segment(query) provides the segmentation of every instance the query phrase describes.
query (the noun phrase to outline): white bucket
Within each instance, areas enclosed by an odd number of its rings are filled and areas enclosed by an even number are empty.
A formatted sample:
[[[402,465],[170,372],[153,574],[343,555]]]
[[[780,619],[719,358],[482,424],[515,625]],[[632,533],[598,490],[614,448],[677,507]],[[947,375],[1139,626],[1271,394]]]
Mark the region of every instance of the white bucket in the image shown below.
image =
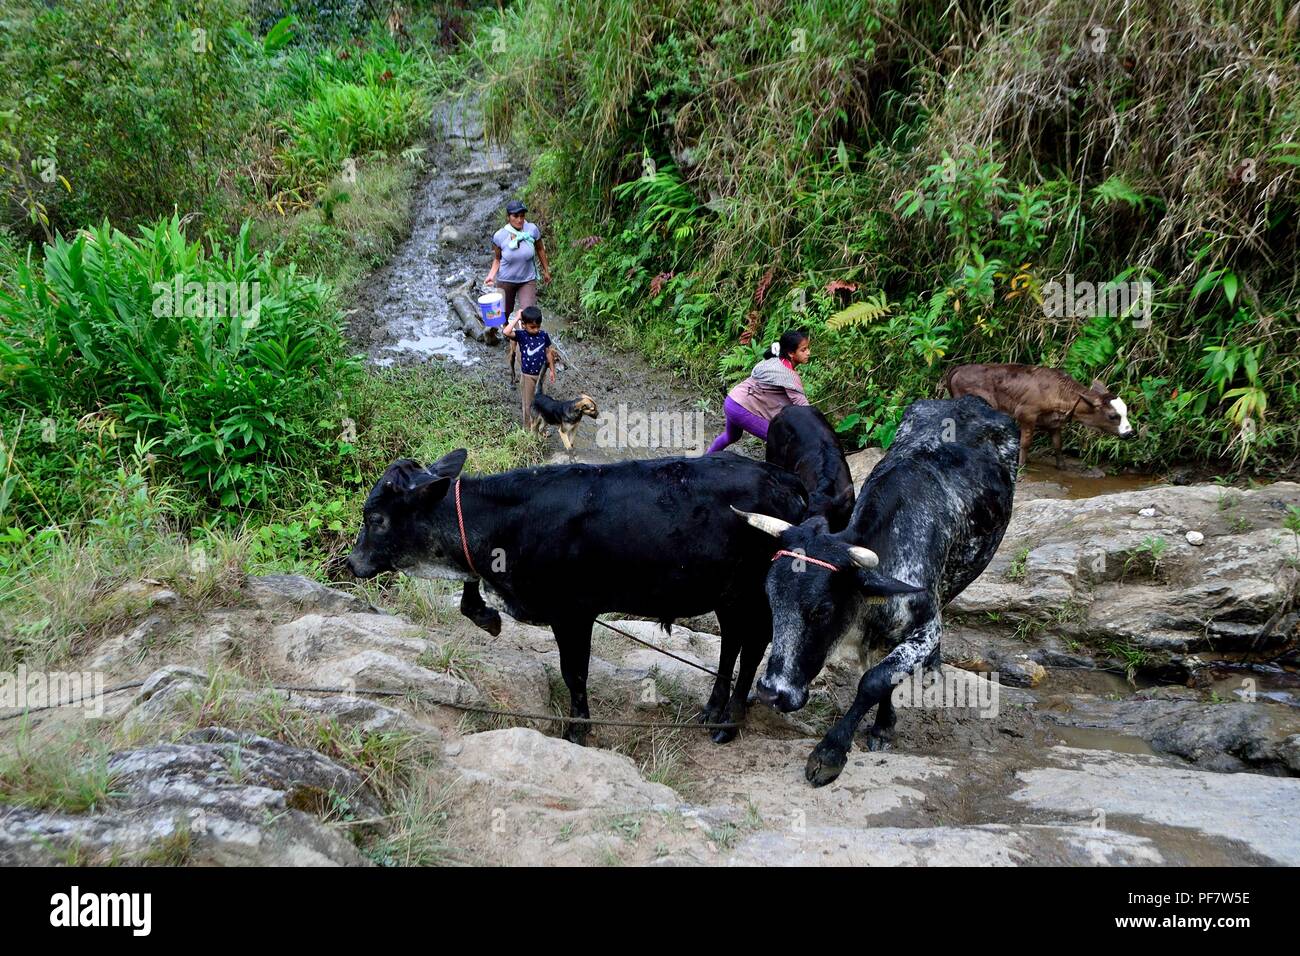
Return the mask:
[[[490,327],[498,327],[505,324],[504,304],[504,294],[498,291],[486,293],[478,298],[478,305],[484,325]]]

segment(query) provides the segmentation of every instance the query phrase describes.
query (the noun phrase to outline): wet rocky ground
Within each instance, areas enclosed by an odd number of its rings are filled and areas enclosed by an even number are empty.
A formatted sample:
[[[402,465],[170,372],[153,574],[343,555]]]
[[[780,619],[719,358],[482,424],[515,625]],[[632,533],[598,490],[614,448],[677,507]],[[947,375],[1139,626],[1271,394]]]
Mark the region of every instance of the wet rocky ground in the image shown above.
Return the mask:
[[[901,707],[896,742],[885,753],[856,748],[839,780],[815,790],[802,777],[807,754],[851,698],[862,663],[845,651],[834,656],[804,711],[784,716],[754,703],[738,740],[719,747],[702,731],[658,726],[693,719],[710,686],[719,646],[711,616],[663,630],[657,623],[622,619],[616,626],[677,656],[671,659],[597,626],[589,686],[594,716],[652,726],[594,728],[587,748],[562,740],[558,723],[468,714],[452,705],[559,714],[568,704],[550,631],[509,621],[494,638],[460,618],[452,589],[439,592],[437,621],[419,626],[372,606],[356,594],[293,577],[252,578],[228,607],[195,612],[158,587],[153,613],[128,630],[90,646],[68,667],[104,670],[108,685],[141,680],[142,686],[109,698],[103,725],[134,744],[109,755],[115,797],[88,814],[12,808],[0,812],[0,863],[149,861],[180,840],[191,863],[369,864],[362,834],[381,840],[395,815],[368,776],[305,743],[344,737],[362,750],[397,735],[429,753],[414,785],[437,795],[447,862],[506,864],[1138,865],[1300,863],[1300,714],[1295,693],[1295,541],[1282,529],[1277,505],[1300,502],[1300,486],[1282,482],[1246,491],[1207,486],[1156,486],[1089,498],[1045,497],[1070,488],[1071,475],[1021,483],[1008,537],[986,573],[948,608],[941,678],[956,694]],[[1136,567],[1128,558],[1155,534],[1170,542],[1157,566]],[[53,736],[72,716],[58,710],[31,717],[32,734]],[[297,727],[301,741],[286,742],[261,725]],[[867,450],[851,460],[862,475],[879,453]]]
[[[146,861],[182,839],[187,863],[368,864],[363,834],[397,825],[370,777],[314,741],[346,739],[361,751],[397,736],[429,754],[414,785],[439,795],[448,863],[531,864],[787,865],[1300,864],[1300,754],[1294,708],[1273,698],[1216,699],[1209,690],[1170,685],[1136,692],[1121,678],[1085,688],[1031,642],[979,643],[959,626],[945,653],[944,678],[970,706],[903,707],[894,748],[881,753],[856,748],[839,780],[815,790],[803,778],[805,757],[851,695],[859,669],[848,657],[832,661],[804,711],[784,716],[755,703],[739,739],[721,747],[695,728],[595,727],[587,748],[564,741],[553,723],[467,714],[451,704],[557,714],[566,698],[550,631],[506,620],[501,635],[491,638],[459,617],[446,593],[446,615],[423,627],[376,609],[359,596],[294,577],[250,578],[237,600],[218,610],[190,613],[169,594],[145,622],[84,652],[113,684],[140,680],[143,686],[109,697],[102,721],[133,744],[108,755],[115,795],[89,813],[10,808],[0,812],[0,863]],[[654,724],[692,719],[709,686],[719,647],[708,618],[666,631],[653,622],[620,620],[617,626],[678,656],[675,661],[599,627],[594,636],[590,688],[594,716]],[[73,715],[57,710],[32,716],[30,734],[54,736]],[[998,654],[1010,655],[1015,684],[986,668]],[[258,723],[297,728],[302,739],[288,744]],[[1104,666],[1077,646],[1068,667]],[[1049,626],[1039,642],[1063,639]]]

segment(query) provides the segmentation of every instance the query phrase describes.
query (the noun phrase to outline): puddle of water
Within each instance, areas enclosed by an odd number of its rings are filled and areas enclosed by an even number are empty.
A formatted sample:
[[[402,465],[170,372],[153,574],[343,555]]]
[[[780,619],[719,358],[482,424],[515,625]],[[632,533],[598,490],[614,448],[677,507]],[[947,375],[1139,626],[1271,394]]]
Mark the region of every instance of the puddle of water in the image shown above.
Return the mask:
[[[464,365],[472,365],[479,362],[479,356],[472,353],[467,345],[467,340],[462,332],[444,327],[439,329],[435,323],[431,322],[415,328],[410,336],[399,339],[394,345],[384,346],[384,350],[406,356],[425,357],[437,357]]]
[[[1060,739],[1066,746],[1078,749],[1104,750],[1130,754],[1153,755],[1157,754],[1144,739],[1107,730],[1056,725],[1052,729],[1052,733]]]
[[[1210,686],[1219,697],[1231,700],[1253,701],[1263,699],[1294,708],[1300,708],[1300,674],[1270,666],[1254,666],[1248,665],[1237,667],[1216,665],[1212,669],[1214,679]]]
[[[1116,697],[1127,698],[1133,695],[1135,688],[1123,675],[1110,671],[1085,668],[1060,667],[1047,665],[1047,675],[1034,690],[1045,695],[1064,695],[1083,694],[1101,697]],[[1152,686],[1152,682],[1143,680],[1139,674],[1136,679],[1138,688]]]
[[[1069,499],[1080,499],[1115,493],[1141,490],[1162,484],[1156,476],[1136,474],[1094,476],[1066,470],[1058,470],[1052,465],[1030,461],[1021,480],[1027,482],[1054,484],[1065,490],[1061,497]]]

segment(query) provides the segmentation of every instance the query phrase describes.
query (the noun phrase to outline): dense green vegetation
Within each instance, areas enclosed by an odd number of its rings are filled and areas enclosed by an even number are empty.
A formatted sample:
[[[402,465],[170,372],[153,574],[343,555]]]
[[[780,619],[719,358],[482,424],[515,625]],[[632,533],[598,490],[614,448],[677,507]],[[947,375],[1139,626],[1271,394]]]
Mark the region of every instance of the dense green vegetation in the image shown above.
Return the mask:
[[[312,204],[330,183],[345,174],[345,160],[385,159],[421,138],[430,94],[440,87],[447,59],[423,41],[395,41],[380,24],[359,24],[351,31],[313,42],[321,24],[287,16],[260,33],[247,4],[233,0],[151,0],[125,5],[109,0],[50,5],[6,1],[0,8],[0,58],[0,182],[5,188],[5,219],[25,238],[46,238],[107,219],[126,232],[178,209],[193,226],[236,231],[240,222],[264,210],[282,213]]]
[[[0,3],[0,504],[0,664],[58,658],[82,635],[118,626],[140,610],[116,589],[143,576],[166,581],[198,607],[227,593],[244,570],[287,569],[330,575],[355,530],[363,494],[390,459],[404,454],[430,458],[466,445],[475,469],[498,470],[533,458],[537,443],[473,400],[464,382],[438,368],[367,373],[343,335],[342,307],[354,282],[386,258],[404,232],[432,104],[462,67],[434,42],[447,22],[429,10],[386,23],[389,5],[148,1],[131,5],[91,0],[76,4]],[[397,584],[392,600],[417,605],[428,597]]]
[[[754,0],[738,3],[528,0],[477,37],[492,129],[541,149],[531,184],[533,204],[546,212],[561,288],[593,324],[674,362],[714,395],[752,366],[758,347],[794,324],[813,331],[815,361],[805,376],[813,396],[857,442],[887,442],[908,402],[932,395],[944,367],[966,361],[1022,361],[1064,367],[1086,382],[1099,377],[1122,392],[1144,436],[1132,444],[1071,433],[1091,460],[1156,468],[1188,459],[1268,473],[1293,467],[1300,447],[1300,298],[1295,226],[1300,158],[1300,9],[1277,0],[1054,3],[904,0]],[[1150,283],[1149,326],[1127,301],[1080,302],[1075,314],[1047,314],[1053,283]]]

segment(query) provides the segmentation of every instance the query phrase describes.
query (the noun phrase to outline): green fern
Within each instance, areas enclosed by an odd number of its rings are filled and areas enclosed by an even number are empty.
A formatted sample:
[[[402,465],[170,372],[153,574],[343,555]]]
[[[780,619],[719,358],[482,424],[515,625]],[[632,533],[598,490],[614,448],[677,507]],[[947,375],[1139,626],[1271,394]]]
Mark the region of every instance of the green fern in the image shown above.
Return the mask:
[[[729,352],[725,353],[719,358],[718,365],[719,372],[729,385],[748,376],[753,367],[766,357],[766,348],[758,340],[747,344],[738,345]]]
[[[828,319],[826,325],[828,329],[839,330],[850,326],[861,325],[873,322],[889,314],[893,307],[893,303],[889,303],[883,291],[836,313]]]
[[[1108,364],[1116,354],[1117,348],[1116,336],[1122,325],[1121,320],[1111,316],[1097,316],[1088,320],[1080,329],[1077,336],[1068,349],[1065,363],[1066,371],[1077,378],[1085,380],[1098,369]]]
[[[1152,196],[1148,196],[1140,193],[1118,176],[1112,175],[1092,190],[1093,199],[1107,205],[1113,205],[1121,202],[1140,210],[1145,210],[1148,204],[1159,204],[1159,198]]]
[[[685,243],[693,237],[698,227],[701,206],[674,166],[666,165],[648,174],[614,187],[613,193],[616,198],[633,200],[642,206],[639,214],[642,234],[660,229],[676,243]]]

